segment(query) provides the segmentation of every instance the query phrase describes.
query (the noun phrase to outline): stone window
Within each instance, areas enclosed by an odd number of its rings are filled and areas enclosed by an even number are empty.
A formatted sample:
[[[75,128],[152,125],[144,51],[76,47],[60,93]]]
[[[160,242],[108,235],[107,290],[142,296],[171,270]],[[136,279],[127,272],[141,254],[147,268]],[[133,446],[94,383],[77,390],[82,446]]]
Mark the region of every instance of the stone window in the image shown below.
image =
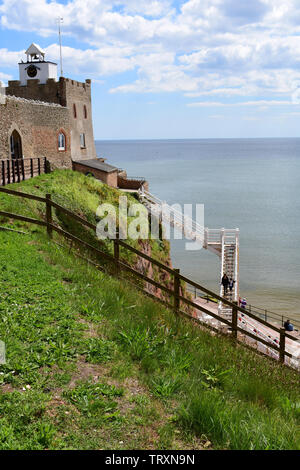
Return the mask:
[[[77,116],[76,104],[73,104],[73,115],[76,120]]]
[[[64,133],[62,132],[60,132],[58,136],[58,150],[61,151],[65,151],[66,149],[66,138]]]
[[[83,108],[84,114],[84,118],[87,119],[87,108],[85,104]]]
[[[86,134],[82,133],[80,135],[80,145],[82,149],[86,148],[85,135]]]

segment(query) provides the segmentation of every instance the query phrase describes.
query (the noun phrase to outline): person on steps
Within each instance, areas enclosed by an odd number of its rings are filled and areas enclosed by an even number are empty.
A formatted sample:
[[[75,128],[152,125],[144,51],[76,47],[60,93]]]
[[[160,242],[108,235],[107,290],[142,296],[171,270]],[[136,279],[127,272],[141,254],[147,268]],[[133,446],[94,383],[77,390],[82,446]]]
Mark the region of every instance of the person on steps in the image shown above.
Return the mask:
[[[293,331],[294,329],[294,328],[293,324],[291,324],[289,319],[287,319],[284,323],[284,327],[286,331]]]
[[[222,278],[222,281],[221,282],[223,286],[224,290],[224,296],[226,296],[228,288],[229,283],[229,279],[226,273],[225,273]]]
[[[233,288],[236,281],[232,279],[234,278],[230,277],[229,284],[229,289],[231,294],[233,289]]]

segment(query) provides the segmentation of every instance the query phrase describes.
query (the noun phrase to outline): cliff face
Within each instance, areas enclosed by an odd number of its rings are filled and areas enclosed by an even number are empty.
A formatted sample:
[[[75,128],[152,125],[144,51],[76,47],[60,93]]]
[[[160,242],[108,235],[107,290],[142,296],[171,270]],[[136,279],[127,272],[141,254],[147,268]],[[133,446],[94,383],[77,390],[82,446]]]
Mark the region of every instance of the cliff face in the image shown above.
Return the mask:
[[[167,272],[154,265],[149,261],[139,256],[135,263],[135,269],[146,276],[162,284],[169,289],[173,289],[173,280],[171,275]],[[146,283],[145,287],[148,292],[154,295],[160,299],[169,300],[169,295],[161,289],[157,288],[157,287],[150,283]],[[148,240],[139,240],[139,249],[148,256],[155,258],[151,244]],[[170,255],[169,247],[166,246],[163,252],[164,261],[160,261],[172,269],[172,263]]]
[[[134,268],[142,274],[160,283],[172,291],[174,288],[174,277],[166,271],[154,265],[149,261],[141,257],[138,257],[134,264]],[[162,240],[162,249],[159,260],[155,254],[153,248],[148,240],[139,240],[139,249],[148,256],[152,257],[172,269],[173,267],[170,252],[170,243]],[[150,294],[154,295],[158,298],[173,304],[174,298],[162,289],[159,288],[150,283],[145,282],[144,287]],[[192,297],[186,288],[185,284],[181,281],[180,291],[180,295],[192,300]],[[196,317],[196,310],[181,302],[180,309]]]

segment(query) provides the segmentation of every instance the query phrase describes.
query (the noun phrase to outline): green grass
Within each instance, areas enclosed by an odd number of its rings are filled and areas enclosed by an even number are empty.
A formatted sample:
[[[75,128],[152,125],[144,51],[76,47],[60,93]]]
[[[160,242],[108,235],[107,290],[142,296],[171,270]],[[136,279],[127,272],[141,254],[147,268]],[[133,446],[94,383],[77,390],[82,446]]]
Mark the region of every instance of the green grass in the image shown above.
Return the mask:
[[[67,246],[60,246],[49,241],[43,231],[18,223],[18,227],[30,233],[25,235],[0,231],[0,339],[6,342],[7,363],[0,366],[0,449],[179,449],[200,448],[209,440],[213,449],[299,449],[300,398],[298,374],[232,343],[230,339],[213,336],[134,290],[124,282],[108,276],[74,256]],[[72,209],[82,213],[85,205],[78,180],[72,196]],[[20,203],[10,202],[7,196],[0,195],[1,207],[21,213]],[[42,177],[30,181],[31,187],[42,192]],[[29,210],[36,213],[37,204]]]

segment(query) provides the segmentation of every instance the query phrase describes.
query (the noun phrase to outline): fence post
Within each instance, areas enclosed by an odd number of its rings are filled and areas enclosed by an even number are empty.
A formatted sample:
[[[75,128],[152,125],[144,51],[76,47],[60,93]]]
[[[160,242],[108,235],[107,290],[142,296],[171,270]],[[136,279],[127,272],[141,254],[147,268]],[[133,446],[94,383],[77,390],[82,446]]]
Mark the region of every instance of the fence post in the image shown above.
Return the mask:
[[[17,173],[18,182],[19,184],[21,180],[20,179],[20,172],[19,159],[16,159]]]
[[[6,183],[5,170],[5,162],[6,161],[2,160],[2,183],[4,187]]]
[[[30,158],[30,167],[31,179],[34,175],[33,164],[33,160],[34,159]]]
[[[7,184],[10,184],[11,180],[11,176],[10,172],[11,174],[10,166],[10,162],[11,161],[7,160]]]
[[[14,184],[15,182],[15,160],[12,160],[12,178]]]
[[[285,330],[284,328],[280,328],[280,337],[279,350],[280,348],[279,355],[279,361],[283,364],[284,364],[285,358],[285,341],[286,339]]]
[[[237,336],[238,332],[237,328],[238,326],[238,317],[237,302],[233,302],[236,304],[233,308],[232,306],[232,336],[235,341],[237,340]]]
[[[42,174],[41,173],[41,169],[40,158],[38,158],[38,175]]]
[[[22,158],[21,163],[22,178],[23,182],[25,179],[25,170],[24,165],[24,161]]]
[[[46,216],[47,228],[47,232],[49,237],[52,238],[52,229],[50,225],[51,223],[52,225],[52,207],[50,203],[51,199],[51,194],[46,194]]]
[[[113,240],[114,244],[114,253],[115,267],[115,271],[117,276],[119,275],[120,267],[119,262],[120,254],[119,235],[118,229],[116,229],[116,238]]]
[[[180,293],[180,280],[179,276],[180,272],[180,269],[174,269],[174,295],[174,311],[177,312],[180,308],[180,297],[179,299]]]

